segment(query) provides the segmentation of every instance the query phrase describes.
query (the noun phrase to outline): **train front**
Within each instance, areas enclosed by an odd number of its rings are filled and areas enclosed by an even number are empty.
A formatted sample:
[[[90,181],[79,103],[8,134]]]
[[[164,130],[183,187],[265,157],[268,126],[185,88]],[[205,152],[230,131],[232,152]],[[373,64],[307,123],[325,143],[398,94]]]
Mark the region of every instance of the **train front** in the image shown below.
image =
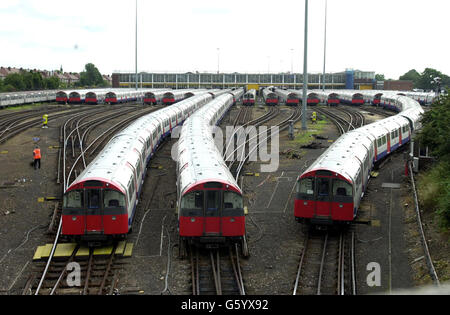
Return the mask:
[[[239,188],[225,181],[202,181],[188,187],[181,197],[179,213],[179,230],[181,238],[190,242],[214,246],[220,244],[225,244],[242,241],[245,234],[245,218],[242,193]]]
[[[328,169],[322,169],[318,168],[306,172],[299,177],[297,184],[297,192],[295,201],[294,214],[297,221],[314,224],[329,225],[336,223],[343,223],[352,221],[356,213],[354,198],[354,189],[352,180]]]
[[[62,235],[75,241],[102,242],[115,238],[124,238],[129,230],[129,225],[126,196],[126,191],[120,186],[108,180],[100,178],[86,178],[71,185],[65,193],[63,197],[62,222]]]

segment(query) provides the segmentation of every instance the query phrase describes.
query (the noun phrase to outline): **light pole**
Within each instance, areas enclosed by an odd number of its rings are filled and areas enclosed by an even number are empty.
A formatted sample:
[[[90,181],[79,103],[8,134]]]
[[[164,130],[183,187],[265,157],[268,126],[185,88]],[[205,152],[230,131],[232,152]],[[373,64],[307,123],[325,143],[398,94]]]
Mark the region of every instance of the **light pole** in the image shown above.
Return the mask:
[[[325,0],[325,23],[324,40],[324,56],[323,73],[323,79],[322,77],[323,83],[323,92],[325,89],[325,76],[326,58],[326,52],[327,34],[327,0]]]
[[[294,49],[291,48],[290,51],[291,49],[291,74],[293,74],[293,53]]]
[[[302,115],[302,130],[307,130],[306,118],[307,112],[307,86],[308,82],[307,63],[307,47],[308,37],[307,39],[308,31],[308,0],[305,0],[305,14],[304,45],[304,63],[303,84],[303,89],[302,108],[303,106]]]
[[[135,89],[138,90],[138,74],[137,61],[137,57],[138,39],[138,0],[136,0],[136,28],[135,37],[136,35],[135,42]]]
[[[220,48],[217,48],[217,56],[218,60],[217,58],[218,70],[217,72],[219,75],[220,71]]]

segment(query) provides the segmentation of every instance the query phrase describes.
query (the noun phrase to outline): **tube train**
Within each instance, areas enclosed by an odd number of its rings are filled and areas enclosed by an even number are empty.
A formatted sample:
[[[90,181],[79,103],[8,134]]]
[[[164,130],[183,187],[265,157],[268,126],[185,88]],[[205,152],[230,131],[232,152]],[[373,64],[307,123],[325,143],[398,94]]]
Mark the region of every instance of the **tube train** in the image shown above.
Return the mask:
[[[278,105],[279,102],[278,95],[269,88],[267,88],[263,90],[263,98],[266,105],[270,106],[274,106]]]
[[[177,181],[177,189],[178,199],[177,204],[180,244],[180,252],[183,257],[186,244],[203,245],[207,247],[217,247],[221,245],[233,243],[241,243],[244,257],[248,255],[246,236],[245,218],[242,192],[233,176],[224,161],[221,153],[217,148],[212,133],[212,126],[218,123],[233,104],[243,94],[243,90],[239,89],[217,98],[200,109],[187,120],[183,126],[178,144]]]
[[[289,91],[281,89],[276,88],[275,91],[281,101],[285,103],[285,105],[290,106],[298,106],[300,103],[300,96],[297,92]]]
[[[243,105],[246,106],[251,106],[255,105],[256,99],[256,90],[254,89],[250,89],[250,90],[246,92],[243,96]]]
[[[6,108],[6,107],[19,105],[44,102],[54,102],[56,98],[56,92],[58,91],[52,90],[45,91],[38,91],[20,92],[0,93],[0,108]]]
[[[400,112],[396,115],[362,127],[344,134],[334,143],[304,172],[297,178],[297,191],[294,208],[294,215],[297,221],[304,221],[314,224],[350,223],[355,219],[360,203],[368,184],[370,173],[376,162],[408,143],[411,138],[412,131],[420,128],[420,116],[424,111],[418,103],[409,97],[401,96],[391,92],[381,97],[381,104],[389,104],[390,108]]]
[[[124,238],[130,231],[146,173],[148,163],[163,140],[171,134],[173,128],[181,124],[198,109],[226,91],[211,91],[193,97],[140,118],[113,137],[98,155],[66,190],[63,196],[62,223],[62,236],[78,241],[86,241],[90,244],[94,244],[115,238]]]

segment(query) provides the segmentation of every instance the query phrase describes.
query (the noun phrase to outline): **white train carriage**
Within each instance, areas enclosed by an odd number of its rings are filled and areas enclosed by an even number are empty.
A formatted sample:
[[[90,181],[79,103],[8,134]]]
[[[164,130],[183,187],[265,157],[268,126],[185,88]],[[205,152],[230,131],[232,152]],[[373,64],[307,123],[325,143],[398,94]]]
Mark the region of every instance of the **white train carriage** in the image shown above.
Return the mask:
[[[333,144],[304,172],[299,176],[297,186],[297,195],[294,208],[295,220],[321,224],[348,223],[354,220],[369,179],[369,175],[374,163],[379,161],[384,157],[410,141],[412,131],[420,128],[420,117],[424,111],[418,103],[410,98],[391,92],[387,92],[384,101],[390,99],[395,101],[395,106],[400,112],[399,114],[357,129],[343,135]],[[362,92],[362,94],[373,95],[369,92]]]
[[[98,156],[88,166],[67,189],[64,195],[62,218],[62,235],[79,240],[85,240],[89,242],[104,241],[111,238],[123,238],[130,230],[135,213],[146,170],[146,165],[162,140],[171,131],[165,125],[168,119],[175,122],[180,124],[196,110],[214,98],[211,94],[206,93],[202,95],[193,97],[172,107],[163,109],[140,118],[112,138]],[[172,125],[172,129],[176,126]]]

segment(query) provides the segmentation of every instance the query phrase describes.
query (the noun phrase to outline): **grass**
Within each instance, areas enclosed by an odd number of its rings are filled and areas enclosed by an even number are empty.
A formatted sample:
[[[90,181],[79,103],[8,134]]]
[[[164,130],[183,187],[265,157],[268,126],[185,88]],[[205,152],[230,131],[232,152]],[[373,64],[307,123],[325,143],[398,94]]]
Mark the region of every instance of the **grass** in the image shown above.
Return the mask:
[[[316,124],[312,124],[309,120],[307,123],[307,128],[309,128],[305,131],[300,129],[300,131],[292,142],[296,144],[297,145],[306,145],[314,141],[314,139],[313,135],[320,135],[323,131],[323,130],[328,124],[327,120],[324,117],[322,120],[318,120]]]
[[[42,103],[33,103],[35,104],[19,105],[20,106],[7,107],[6,110],[16,111],[23,110],[32,109],[38,106],[42,105]]]

